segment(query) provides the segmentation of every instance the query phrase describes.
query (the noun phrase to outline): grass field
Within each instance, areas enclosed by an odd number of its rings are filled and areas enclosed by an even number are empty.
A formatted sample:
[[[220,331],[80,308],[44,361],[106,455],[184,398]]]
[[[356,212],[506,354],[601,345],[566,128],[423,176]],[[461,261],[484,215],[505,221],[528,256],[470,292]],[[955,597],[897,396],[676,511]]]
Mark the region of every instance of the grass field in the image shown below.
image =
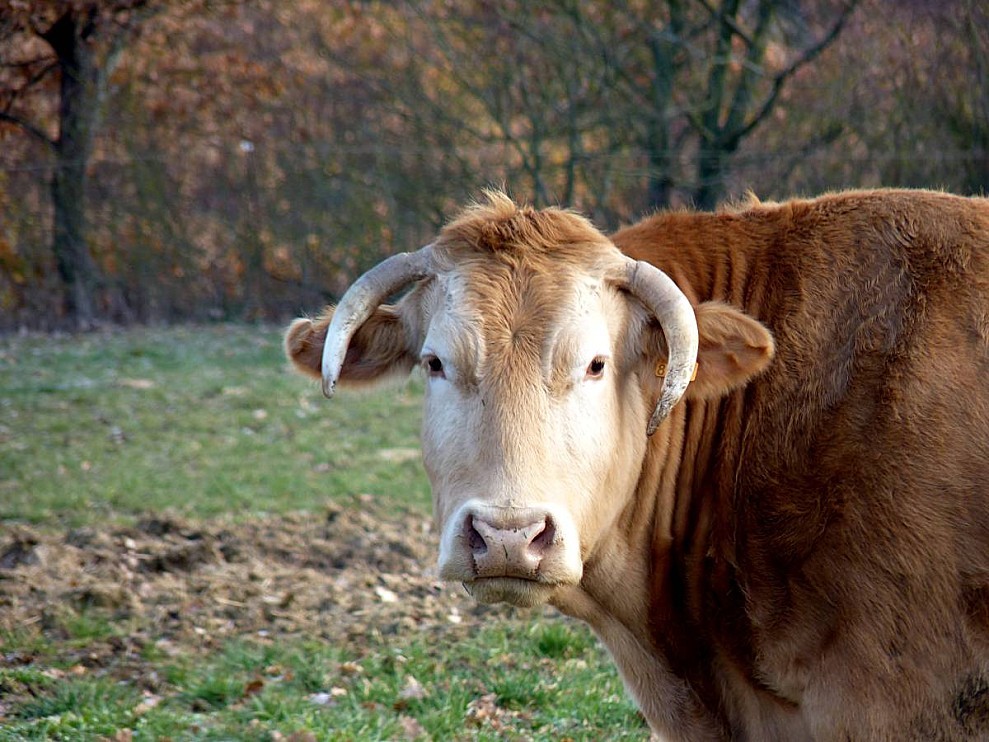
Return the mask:
[[[223,326],[202,328],[145,329],[107,335],[0,340],[0,477],[0,518],[68,525],[128,516],[150,509],[167,508],[199,518],[231,513],[258,514],[320,507],[326,499],[374,491],[407,506],[427,507],[429,489],[416,459],[381,456],[381,449],[415,448],[419,429],[417,392],[406,388],[375,395],[350,396],[333,405],[323,404],[314,386],[287,371],[277,330]]]
[[[344,395],[326,403],[314,385],[290,373],[283,359],[278,328],[223,326],[147,329],[81,336],[0,338],[0,739],[283,739],[635,739],[649,738],[607,658],[585,627],[551,614],[478,606],[431,574],[436,535],[429,528],[429,490],[418,459],[419,387],[416,382],[374,394]]]

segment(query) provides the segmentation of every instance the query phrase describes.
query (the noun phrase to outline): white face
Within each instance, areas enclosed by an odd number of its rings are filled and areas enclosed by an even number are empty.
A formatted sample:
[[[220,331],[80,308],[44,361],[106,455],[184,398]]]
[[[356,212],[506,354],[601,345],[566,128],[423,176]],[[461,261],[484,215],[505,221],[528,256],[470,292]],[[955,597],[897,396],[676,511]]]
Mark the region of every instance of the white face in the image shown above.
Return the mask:
[[[473,301],[462,276],[452,272],[438,277],[433,288],[430,318],[420,357],[427,380],[422,438],[424,461],[433,489],[436,517],[441,530],[439,566],[442,578],[463,582],[479,601],[533,605],[549,599],[557,587],[580,582],[584,562],[615,519],[634,486],[646,441],[643,428],[646,414],[640,394],[626,392],[625,384],[638,384],[629,369],[634,361],[622,347],[631,309],[624,297],[600,280],[576,275],[563,295],[567,305],[530,319],[506,297],[493,314]]]

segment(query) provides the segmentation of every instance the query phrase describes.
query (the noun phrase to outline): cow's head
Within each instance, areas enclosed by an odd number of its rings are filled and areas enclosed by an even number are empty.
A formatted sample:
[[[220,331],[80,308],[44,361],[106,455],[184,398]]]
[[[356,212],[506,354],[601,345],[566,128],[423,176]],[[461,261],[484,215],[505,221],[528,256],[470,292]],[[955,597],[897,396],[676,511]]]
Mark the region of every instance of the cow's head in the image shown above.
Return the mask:
[[[462,582],[479,601],[532,605],[547,601],[559,587],[579,583],[584,568],[634,491],[649,437],[684,393],[714,397],[742,384],[768,361],[773,341],[759,323],[722,304],[703,304],[695,311],[671,279],[653,266],[628,259],[583,217],[560,209],[535,210],[517,206],[501,193],[488,193],[486,203],[470,207],[443,230],[435,242],[415,253],[394,256],[362,276],[335,307],[316,320],[297,319],[286,332],[286,353],[300,370],[322,380],[324,392],[331,397],[337,384],[366,384],[420,367],[427,378],[422,436],[423,457],[433,490],[435,514],[441,535],[439,567],[442,578]],[[396,305],[381,305],[388,296],[412,284],[413,288]],[[666,366],[665,377],[656,377],[657,363]],[[696,382],[689,383],[699,359]]]

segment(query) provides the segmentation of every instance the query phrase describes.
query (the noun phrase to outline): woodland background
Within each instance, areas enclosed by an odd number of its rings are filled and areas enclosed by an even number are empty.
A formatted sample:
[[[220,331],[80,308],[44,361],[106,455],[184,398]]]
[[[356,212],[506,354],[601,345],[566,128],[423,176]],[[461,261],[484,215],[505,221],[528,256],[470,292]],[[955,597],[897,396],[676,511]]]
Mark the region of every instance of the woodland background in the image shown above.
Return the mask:
[[[879,185],[942,188],[965,194],[984,194],[989,186],[989,7],[983,0],[689,0],[593,2],[574,0],[424,0],[410,3],[328,0],[0,0],[0,330],[89,328],[105,323],[281,319],[339,296],[353,277],[385,255],[422,244],[464,202],[492,183],[531,203],[575,205],[608,230],[659,207],[711,207],[751,190],[764,200],[814,194],[828,189]]]

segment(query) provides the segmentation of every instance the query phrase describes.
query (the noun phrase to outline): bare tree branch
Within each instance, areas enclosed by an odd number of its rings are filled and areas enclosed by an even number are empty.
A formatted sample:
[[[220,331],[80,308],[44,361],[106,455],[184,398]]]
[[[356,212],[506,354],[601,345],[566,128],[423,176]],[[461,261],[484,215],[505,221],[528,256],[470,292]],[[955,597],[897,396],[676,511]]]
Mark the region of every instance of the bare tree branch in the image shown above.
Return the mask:
[[[28,68],[46,62],[50,62],[50,55],[46,55],[35,59],[18,61],[0,62],[0,67],[9,68]]]
[[[717,10],[706,0],[698,0],[699,4],[709,13],[712,20],[719,24],[724,24],[736,36],[743,40],[748,47],[752,47],[754,42],[743,28],[737,24],[734,18],[724,13]]]
[[[12,124],[16,126],[29,135],[45,144],[50,148],[54,149],[57,145],[51,138],[38,128],[26,121],[18,117],[4,111],[0,111],[0,120]]]
[[[42,80],[47,74],[58,69],[59,65],[57,60],[50,59],[48,64],[34,74],[18,88],[8,91],[10,96],[3,110],[8,112],[20,94],[31,88]]]
[[[733,132],[739,130],[752,102],[752,91],[758,77],[762,76],[764,72],[763,62],[765,54],[768,33],[773,14],[773,0],[762,0],[759,6],[756,27],[749,42],[749,46],[731,104],[724,125],[719,133],[719,137],[726,138],[725,147],[735,148],[740,140]]]
[[[842,9],[841,13],[828,32],[821,37],[816,43],[805,49],[803,53],[786,68],[774,77],[772,88],[758,111],[744,126],[739,129],[734,137],[736,141],[745,137],[771,112],[785,84],[795,73],[818,57],[838,36],[841,32],[850,15],[858,5],[861,0],[847,0]]]

